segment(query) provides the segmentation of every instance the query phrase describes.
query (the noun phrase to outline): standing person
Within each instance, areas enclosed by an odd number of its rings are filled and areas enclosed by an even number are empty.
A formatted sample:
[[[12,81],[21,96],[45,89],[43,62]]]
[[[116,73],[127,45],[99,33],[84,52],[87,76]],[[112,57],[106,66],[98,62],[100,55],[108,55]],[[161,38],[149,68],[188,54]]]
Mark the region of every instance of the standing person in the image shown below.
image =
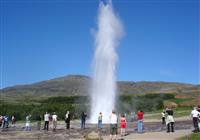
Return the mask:
[[[2,128],[5,128],[6,124],[5,117],[7,116],[3,116],[3,120],[2,124],[3,122]]]
[[[162,114],[161,112],[162,118],[162,124],[165,124],[165,110],[163,110]]]
[[[45,123],[44,126],[44,130],[47,130],[48,132],[49,126],[49,118],[50,116],[47,111],[45,115],[44,114],[44,119]]]
[[[84,112],[82,112],[81,117],[81,129],[85,129],[85,125],[87,114]]]
[[[3,120],[3,116],[0,115],[0,129],[2,126]]]
[[[137,114],[137,119],[138,121],[137,120],[138,133],[143,133],[143,111],[141,110],[139,110]]]
[[[42,118],[41,115],[37,115],[36,117],[37,125],[37,130],[40,130],[41,128],[41,122]]]
[[[198,123],[198,127],[200,131],[200,116],[199,114],[199,118],[197,119],[199,119]],[[200,112],[200,105],[198,105],[197,110],[200,114]]]
[[[103,115],[102,117],[102,112],[100,112],[98,118],[98,128],[101,129],[102,129],[102,119]]]
[[[69,112],[68,110],[65,116],[66,129],[70,129],[70,125],[71,115]]]
[[[16,127],[15,123],[16,125],[16,117],[13,115],[11,118],[12,128],[15,128]]]
[[[56,131],[57,121],[57,116],[55,112],[54,112],[52,117],[53,127],[53,131]]]
[[[9,118],[6,114],[3,118],[4,122],[3,120],[3,128],[8,128],[9,124]]]
[[[126,115],[122,115],[120,121],[121,135],[121,136],[125,136],[126,123],[127,123],[125,116]]]
[[[112,139],[116,140],[117,136],[117,123],[118,119],[117,121],[117,116],[114,110],[113,110],[111,115],[110,116],[110,139],[112,140]]]
[[[171,108],[167,108],[166,111],[166,121],[167,129],[167,133],[169,133],[170,132],[170,128],[171,128],[171,132],[175,132],[174,131],[174,121],[175,123],[173,116],[173,110]]]
[[[32,130],[31,129],[30,121],[31,115],[30,114],[26,116],[25,121],[26,121],[25,125],[25,129],[23,130],[28,131]]]
[[[199,132],[198,120],[200,116],[200,112],[198,112],[196,107],[194,107],[191,113],[191,117],[192,115],[194,129],[193,132]]]

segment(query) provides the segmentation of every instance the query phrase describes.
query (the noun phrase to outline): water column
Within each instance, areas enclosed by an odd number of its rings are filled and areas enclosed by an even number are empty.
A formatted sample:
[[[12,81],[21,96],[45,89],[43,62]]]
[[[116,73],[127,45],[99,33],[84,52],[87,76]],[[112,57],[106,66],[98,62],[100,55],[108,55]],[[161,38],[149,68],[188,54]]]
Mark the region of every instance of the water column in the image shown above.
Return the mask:
[[[98,116],[99,112],[102,112],[103,116],[103,123],[108,123],[109,121],[109,116],[111,112],[115,107],[115,100],[117,91],[115,90],[117,89],[116,84],[116,67],[118,56],[116,52],[116,48],[119,44],[119,40],[122,36],[123,32],[123,28],[119,18],[115,14],[113,9],[111,0],[107,2],[100,1],[98,15],[98,24],[97,31],[95,35],[95,45],[96,47],[93,60],[92,67],[92,73],[93,71],[92,77],[91,100],[91,106],[90,119],[91,123],[97,123],[98,121]]]

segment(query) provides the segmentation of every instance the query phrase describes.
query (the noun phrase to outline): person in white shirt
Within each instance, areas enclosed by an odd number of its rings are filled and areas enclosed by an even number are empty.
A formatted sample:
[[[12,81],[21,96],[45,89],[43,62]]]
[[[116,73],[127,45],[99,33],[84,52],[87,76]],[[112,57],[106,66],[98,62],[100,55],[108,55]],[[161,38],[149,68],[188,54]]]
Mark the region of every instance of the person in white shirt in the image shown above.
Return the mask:
[[[165,110],[163,110],[162,114],[161,112],[162,118],[162,124],[165,124]]]
[[[193,124],[194,128],[193,132],[199,132],[200,130],[198,124],[198,120],[200,116],[200,112],[198,112],[196,107],[195,106],[191,113],[191,115],[193,119]]]
[[[54,113],[52,117],[53,125],[53,131],[57,130],[56,129],[57,123],[57,116],[55,112]]]
[[[118,119],[116,114],[114,110],[113,110],[111,115],[110,116],[110,139],[113,140],[111,139],[116,139],[117,135],[117,120],[118,122],[117,118]]]
[[[27,115],[26,118],[26,122],[24,130],[26,131],[30,131],[31,130],[30,121],[31,115]]]
[[[46,114],[44,116],[45,125],[44,126],[44,130],[47,130],[48,132],[49,126],[49,116],[50,116],[47,111]]]

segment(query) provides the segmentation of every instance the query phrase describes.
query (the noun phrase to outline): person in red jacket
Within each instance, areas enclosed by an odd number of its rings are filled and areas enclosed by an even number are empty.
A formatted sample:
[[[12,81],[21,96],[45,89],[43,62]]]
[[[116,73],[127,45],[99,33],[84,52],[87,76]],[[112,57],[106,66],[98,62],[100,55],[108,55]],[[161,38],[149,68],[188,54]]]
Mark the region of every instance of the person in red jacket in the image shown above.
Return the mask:
[[[122,115],[120,121],[121,132],[121,136],[125,136],[126,122],[126,120],[125,115]]]
[[[137,125],[138,129],[138,133],[142,133],[143,131],[143,114],[142,110],[139,110],[137,114],[137,121],[138,119]]]

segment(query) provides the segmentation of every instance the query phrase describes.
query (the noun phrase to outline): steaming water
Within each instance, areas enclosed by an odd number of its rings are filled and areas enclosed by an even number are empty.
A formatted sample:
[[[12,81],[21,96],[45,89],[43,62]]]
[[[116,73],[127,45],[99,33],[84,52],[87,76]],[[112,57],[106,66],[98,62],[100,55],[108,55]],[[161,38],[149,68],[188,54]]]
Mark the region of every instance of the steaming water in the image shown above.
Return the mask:
[[[119,19],[115,14],[113,9],[112,6],[111,0],[106,4],[102,3],[101,1],[99,6],[98,21],[98,25],[97,32],[95,38],[95,42],[96,48],[93,61],[93,73],[92,77],[93,77],[91,93],[91,114],[90,119],[91,123],[96,123],[98,122],[98,118],[99,112],[102,112],[103,116],[103,123],[108,123],[109,121],[109,114],[110,116],[112,110],[115,109],[115,99],[117,91],[116,90],[116,67],[117,59],[118,57],[116,52],[116,48],[123,33],[122,25]]]

